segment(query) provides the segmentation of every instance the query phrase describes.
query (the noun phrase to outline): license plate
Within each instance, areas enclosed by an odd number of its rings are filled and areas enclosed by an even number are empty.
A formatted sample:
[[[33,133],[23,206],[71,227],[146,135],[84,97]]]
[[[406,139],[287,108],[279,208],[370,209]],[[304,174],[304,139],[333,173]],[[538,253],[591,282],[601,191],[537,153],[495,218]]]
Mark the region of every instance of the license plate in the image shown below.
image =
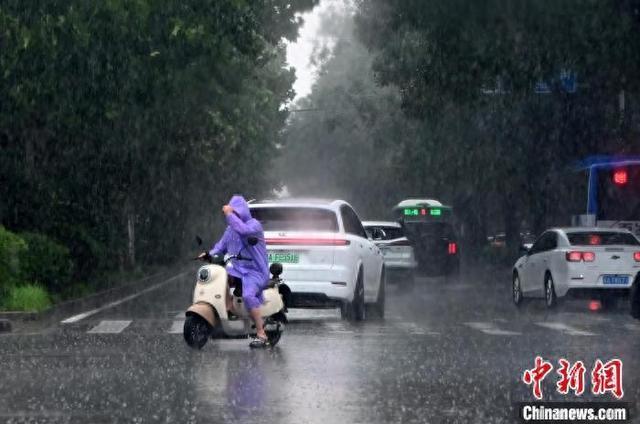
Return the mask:
[[[628,276],[610,275],[604,275],[603,278],[603,283],[606,285],[627,285],[628,283]]]
[[[291,252],[269,252],[268,259],[269,263],[277,262],[282,263],[290,263],[295,264],[299,263],[299,254]]]

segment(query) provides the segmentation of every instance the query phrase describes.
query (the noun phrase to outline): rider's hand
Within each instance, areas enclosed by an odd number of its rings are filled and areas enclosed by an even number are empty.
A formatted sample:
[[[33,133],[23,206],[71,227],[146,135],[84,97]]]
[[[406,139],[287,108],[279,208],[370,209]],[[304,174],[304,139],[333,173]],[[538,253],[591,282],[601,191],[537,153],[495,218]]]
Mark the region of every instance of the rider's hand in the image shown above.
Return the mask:
[[[234,212],[233,207],[232,207],[229,205],[224,205],[222,209],[223,213],[228,216],[229,215]]]

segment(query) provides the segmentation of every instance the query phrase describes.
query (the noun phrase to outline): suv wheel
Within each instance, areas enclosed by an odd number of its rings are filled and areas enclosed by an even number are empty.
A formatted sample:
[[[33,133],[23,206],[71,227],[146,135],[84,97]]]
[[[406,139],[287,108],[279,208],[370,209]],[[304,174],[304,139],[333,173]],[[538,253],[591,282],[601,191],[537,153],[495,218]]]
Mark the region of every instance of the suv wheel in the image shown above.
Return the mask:
[[[376,303],[368,305],[366,305],[367,312],[367,316],[371,316],[379,319],[383,319],[385,314],[386,292],[386,273],[383,268],[381,275],[379,288]]]
[[[341,309],[341,315],[342,319],[346,319],[352,321],[363,321],[366,317],[366,313],[364,297],[364,292],[363,275],[362,270],[360,270],[354,292],[354,297],[352,301],[344,303]]]

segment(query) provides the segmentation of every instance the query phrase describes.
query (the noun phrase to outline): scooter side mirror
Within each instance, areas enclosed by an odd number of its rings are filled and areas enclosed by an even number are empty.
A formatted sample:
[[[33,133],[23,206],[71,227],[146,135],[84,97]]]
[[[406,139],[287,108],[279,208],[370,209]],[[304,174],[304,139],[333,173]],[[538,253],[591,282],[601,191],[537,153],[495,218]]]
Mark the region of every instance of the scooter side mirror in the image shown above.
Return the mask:
[[[270,273],[276,278],[283,273],[283,267],[281,263],[273,262],[275,263],[272,263],[269,269]]]
[[[198,246],[201,246],[203,242],[203,241],[197,234],[195,238],[195,239]]]
[[[258,238],[253,236],[249,237],[248,237],[247,241],[250,246],[255,246],[258,242]]]

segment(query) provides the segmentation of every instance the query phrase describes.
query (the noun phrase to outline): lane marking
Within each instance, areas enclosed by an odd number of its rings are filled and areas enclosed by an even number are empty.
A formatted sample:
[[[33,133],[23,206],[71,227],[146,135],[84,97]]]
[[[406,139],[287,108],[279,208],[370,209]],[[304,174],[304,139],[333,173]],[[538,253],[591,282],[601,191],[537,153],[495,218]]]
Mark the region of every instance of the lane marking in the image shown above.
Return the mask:
[[[489,335],[500,336],[519,336],[523,333],[513,331],[503,330],[497,327],[496,323],[490,322],[467,322],[463,323],[469,327],[482,332]]]
[[[640,332],[640,324],[632,323],[627,323],[623,326],[627,329],[631,331]]]
[[[179,334],[183,333],[184,321],[186,320],[182,319],[184,320],[174,320],[172,324],[168,331],[169,334]]]
[[[168,279],[157,284],[149,287],[139,292],[134,294],[107,304],[95,309],[91,310],[72,316],[61,321],[61,324],[67,324],[76,323],[88,317],[96,314],[102,311],[119,305],[141,296],[141,295],[157,289],[182,276],[188,273],[190,271],[186,271]]]
[[[440,335],[440,332],[432,331],[427,328],[423,326],[420,326],[413,322],[397,322],[393,326],[407,332],[411,335],[428,335],[435,336]]]
[[[574,336],[596,336],[597,334],[587,331],[582,330],[578,328],[559,322],[536,322],[535,324],[542,327],[562,332],[569,335]]]
[[[103,320],[99,324],[88,331],[88,333],[110,333],[115,334],[120,333],[131,324],[132,320]]]

